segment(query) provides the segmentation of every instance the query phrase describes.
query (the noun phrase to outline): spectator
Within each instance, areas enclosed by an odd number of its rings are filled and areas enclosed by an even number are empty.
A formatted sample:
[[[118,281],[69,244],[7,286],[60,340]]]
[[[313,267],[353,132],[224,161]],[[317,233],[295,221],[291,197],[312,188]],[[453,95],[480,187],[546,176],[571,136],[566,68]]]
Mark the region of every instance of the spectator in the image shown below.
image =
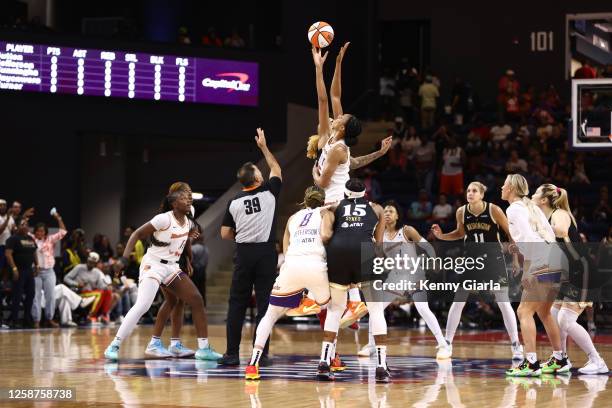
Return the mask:
[[[431,194],[435,172],[435,168],[436,152],[434,143],[425,136],[427,135],[421,134],[420,138],[421,140],[421,145],[417,147],[414,153],[414,164],[416,172],[417,185],[419,189],[423,189],[429,194]]]
[[[379,84],[380,88],[379,93],[381,100],[381,105],[382,115],[384,120],[389,120],[390,116],[395,113],[395,90],[396,82],[389,68],[385,68],[383,71],[383,75],[380,77]]]
[[[573,175],[571,181],[572,183],[581,184],[591,184],[590,180],[586,174],[585,163],[585,157],[583,153],[579,153],[576,157],[574,161],[574,168]]]
[[[571,163],[568,159],[567,152],[561,151],[558,156],[557,160],[553,163],[551,171],[551,177],[554,183],[559,185],[566,186],[569,182],[569,175],[572,174],[572,167]]]
[[[180,44],[189,45],[191,44],[191,40],[187,27],[183,26],[182,25],[179,29],[178,37],[178,41]]]
[[[582,66],[574,72],[574,76],[572,76],[576,79],[592,79],[597,77],[597,72],[594,67],[591,66],[589,62],[586,59],[582,61],[581,60]]]
[[[538,152],[530,162],[528,166],[530,181],[533,185],[538,185],[543,184],[547,180],[548,176],[548,166],[543,162],[541,154]]]
[[[410,162],[414,157],[415,151],[422,143],[420,138],[417,134],[416,130],[414,126],[409,126],[405,135],[401,142],[402,149],[405,154]]]
[[[609,204],[608,187],[603,185],[600,189],[600,196],[598,205],[595,208],[593,212],[593,219],[596,221],[607,221],[612,219],[612,210]]]
[[[419,191],[417,202],[412,202],[408,211],[408,219],[414,221],[423,221],[431,217],[432,213],[432,204],[429,200],[427,191],[423,189]]]
[[[35,294],[33,302],[32,313],[35,328],[40,328],[42,298],[42,293],[44,289],[45,300],[44,305],[47,324],[51,327],[57,327],[59,326],[53,319],[55,311],[55,296],[56,276],[54,268],[55,264],[55,246],[67,233],[66,227],[59,213],[54,212],[53,216],[57,221],[59,226],[59,230],[56,234],[49,235],[47,225],[43,223],[36,224],[32,237],[35,241],[38,248],[37,253],[40,270],[35,279]]]
[[[521,173],[523,174],[527,172],[527,162],[523,159],[519,158],[518,151],[514,148],[510,153],[510,157],[505,167],[507,173]]]
[[[204,305],[206,305],[206,270],[209,258],[209,252],[207,247],[205,244],[203,235],[199,235],[192,243],[191,252],[192,250],[192,259],[193,273],[192,280],[200,293],[204,301]]]
[[[134,281],[138,281],[140,265],[144,256],[145,252],[145,247],[142,241],[138,239],[134,247],[134,251],[130,254],[129,263],[125,271],[126,276]],[[124,229],[122,238],[121,242],[125,247],[125,245],[135,229],[133,226],[129,226]],[[121,253],[117,253],[118,257]]]
[[[419,84],[417,77],[417,70],[414,68],[404,68],[400,73],[397,85],[399,93],[399,103],[408,124],[414,124],[416,115],[415,106],[415,100],[418,92]]]
[[[10,210],[7,209],[7,203],[4,199],[0,199],[0,273],[2,272],[6,264],[5,249],[7,239],[11,236],[11,231],[14,229],[15,225],[14,219]]]
[[[16,220],[17,229],[15,233],[7,240],[5,253],[9,267],[11,268],[12,274],[11,297],[12,297],[10,321],[10,327],[15,329],[18,325],[19,306],[25,293],[25,298],[23,302],[24,308],[24,327],[31,327],[32,323],[32,318],[31,313],[34,296],[34,276],[38,274],[39,269],[38,260],[36,256],[36,242],[28,235],[29,229],[26,218],[21,217]]]
[[[362,171],[362,178],[364,183],[366,187],[365,197],[369,200],[375,202],[380,202],[382,198],[382,193],[380,183],[376,180],[374,176],[374,172],[368,167],[364,167]]]
[[[440,193],[451,195],[461,195],[463,192],[463,166],[465,162],[465,155],[462,148],[457,145],[457,141],[453,136],[448,140],[446,148],[443,151],[443,165],[441,173],[440,188]]]
[[[432,213],[431,222],[434,223],[444,224],[449,221],[449,217],[451,217],[453,213],[453,208],[447,201],[447,196],[444,194],[440,194],[438,203],[433,207]]]
[[[93,241],[93,251],[99,254],[102,262],[108,262],[113,256],[113,251],[108,237],[102,234],[95,234]]]
[[[224,43],[225,47],[234,48],[245,48],[246,44],[244,40],[239,34],[236,28],[233,28],[230,36],[225,39]]]
[[[394,127],[392,131],[392,135],[393,139],[397,139],[401,140],[406,136],[407,132],[407,128],[405,125],[404,120],[402,116],[396,116],[394,120]]]
[[[518,82],[512,69],[508,69],[504,75],[500,79],[498,83],[498,108],[499,106],[500,119],[503,118],[507,108],[509,99],[518,97],[520,90],[520,86]]]
[[[216,29],[212,26],[210,26],[207,31],[207,35],[206,33],[202,38],[202,44],[206,46],[215,47],[222,47],[223,43],[221,39],[217,36]]]
[[[62,256],[63,258],[63,269],[64,273],[68,273],[76,266],[82,263],[82,259],[86,259],[89,252],[85,244],[85,234],[82,229],[78,228],[71,233],[70,238],[66,241]]]
[[[393,170],[398,170],[405,174],[408,160],[402,149],[400,140],[396,138],[396,140],[392,142],[391,147],[387,152],[389,168]]]
[[[97,317],[101,315],[101,320],[105,323],[110,323],[110,318],[109,313],[113,299],[111,290],[104,282],[104,274],[96,266],[100,259],[99,255],[92,251],[87,258],[87,263],[75,266],[64,278],[64,283],[68,286],[72,288],[83,297],[96,297],[88,318],[93,325],[98,323]]]
[[[56,300],[60,318],[60,325],[67,327],[76,327],[77,325],[73,320],[72,311],[81,308],[86,309],[94,302],[95,298],[93,297],[88,297],[84,298],[80,296],[63,284],[57,284],[54,289],[54,296]]]
[[[494,144],[505,145],[509,135],[512,133],[512,127],[503,120],[498,120],[497,124],[490,128],[491,142]]]
[[[127,289],[123,284],[119,278],[115,278],[114,269],[110,263],[103,263],[101,262],[97,265],[103,274],[102,279],[104,283],[111,293],[111,303],[109,309],[109,316],[112,318],[116,317],[118,321],[122,322],[124,317],[124,313],[121,300]]]
[[[422,129],[428,129],[433,127],[437,105],[437,99],[440,96],[438,88],[432,83],[433,79],[431,75],[427,75],[424,83],[419,87],[419,96],[421,99],[421,125]]]

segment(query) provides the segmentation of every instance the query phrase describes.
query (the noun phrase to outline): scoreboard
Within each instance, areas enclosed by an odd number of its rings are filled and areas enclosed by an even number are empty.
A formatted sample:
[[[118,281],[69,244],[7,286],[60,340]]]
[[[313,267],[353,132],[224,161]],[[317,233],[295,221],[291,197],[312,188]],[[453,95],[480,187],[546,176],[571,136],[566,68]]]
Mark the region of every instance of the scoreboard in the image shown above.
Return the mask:
[[[0,41],[0,90],[25,91],[139,99],[215,104],[258,106],[258,64],[254,62],[187,57],[112,50],[104,50]]]

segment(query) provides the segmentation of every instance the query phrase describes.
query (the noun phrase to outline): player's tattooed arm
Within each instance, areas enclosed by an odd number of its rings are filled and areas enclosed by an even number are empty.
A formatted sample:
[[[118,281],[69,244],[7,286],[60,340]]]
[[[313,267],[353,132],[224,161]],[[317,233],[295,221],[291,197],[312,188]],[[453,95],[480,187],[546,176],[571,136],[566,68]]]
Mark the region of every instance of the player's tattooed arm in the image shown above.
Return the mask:
[[[381,141],[381,148],[377,151],[370,154],[358,157],[350,157],[350,169],[352,170],[360,168],[365,166],[369,164],[375,160],[385,155],[389,149],[391,145],[392,140],[392,136],[389,136]]]
[[[341,48],[336,59],[336,63],[330,91],[331,95],[333,117],[337,118],[343,114],[343,111],[341,103],[341,68],[344,55],[347,49],[351,42],[347,42]]]

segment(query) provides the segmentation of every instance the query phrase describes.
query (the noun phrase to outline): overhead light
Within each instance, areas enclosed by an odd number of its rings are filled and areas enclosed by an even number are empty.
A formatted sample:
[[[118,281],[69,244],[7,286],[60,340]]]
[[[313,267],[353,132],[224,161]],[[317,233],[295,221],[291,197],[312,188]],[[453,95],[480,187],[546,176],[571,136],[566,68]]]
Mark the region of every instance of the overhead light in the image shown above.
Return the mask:
[[[201,193],[196,192],[192,192],[192,199],[195,200],[199,200],[203,199],[204,195]]]

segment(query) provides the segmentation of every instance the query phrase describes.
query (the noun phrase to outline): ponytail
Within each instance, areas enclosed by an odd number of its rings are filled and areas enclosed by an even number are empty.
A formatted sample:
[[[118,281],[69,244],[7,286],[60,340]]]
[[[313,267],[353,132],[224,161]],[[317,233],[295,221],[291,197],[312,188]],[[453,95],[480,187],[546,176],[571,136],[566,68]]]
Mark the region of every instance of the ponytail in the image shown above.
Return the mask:
[[[569,204],[568,194],[566,190],[549,183],[541,185],[541,196],[548,201],[549,205],[552,209],[561,209],[567,212],[570,217],[572,222],[575,227],[577,227],[577,224],[575,218],[572,213]]]
[[[531,200],[528,196],[529,192],[529,188],[527,180],[521,174],[511,174],[507,176],[507,180],[509,183],[512,190],[516,196],[520,197],[522,203],[524,204],[528,211],[529,217],[529,222],[534,231],[538,233],[542,239],[548,242],[551,242],[555,240],[554,234],[542,224],[542,212]]]

